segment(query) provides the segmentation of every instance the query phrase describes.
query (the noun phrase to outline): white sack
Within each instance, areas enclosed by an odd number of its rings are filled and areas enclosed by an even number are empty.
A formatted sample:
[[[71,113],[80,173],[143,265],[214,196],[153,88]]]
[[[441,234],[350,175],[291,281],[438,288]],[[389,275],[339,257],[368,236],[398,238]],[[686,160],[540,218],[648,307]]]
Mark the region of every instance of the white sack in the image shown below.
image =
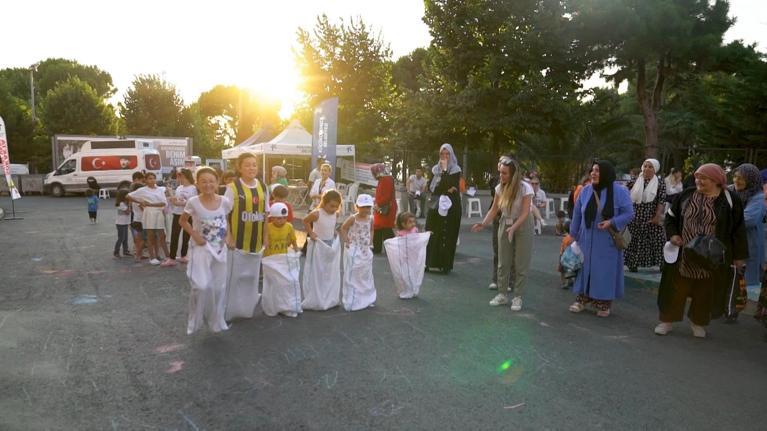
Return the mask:
[[[384,245],[399,298],[404,299],[408,299],[418,296],[423,279],[425,269],[426,251],[431,232],[426,232],[422,233],[415,233],[385,240]]]
[[[344,258],[343,296],[342,300],[345,311],[355,311],[367,308],[375,303],[376,299],[376,293],[373,276],[373,255],[371,250],[367,247],[363,248],[352,245],[346,251]]]
[[[289,250],[287,254],[276,254],[262,258],[263,274],[263,291],[261,305],[265,314],[269,316],[275,316],[280,313],[287,314],[293,313],[298,314],[302,312],[301,303],[301,288],[299,279],[300,273],[300,253]]]
[[[341,282],[341,240],[337,236],[330,247],[324,241],[316,241],[309,239],[303,275],[303,298],[302,308],[306,310],[318,310],[323,311],[338,306],[340,302]]]
[[[229,252],[229,267],[227,283],[227,297],[226,320],[230,321],[236,318],[252,318],[256,307],[261,297],[258,289],[261,264],[263,253],[247,253],[236,249]]]
[[[191,286],[187,334],[191,335],[202,327],[205,321],[212,332],[220,332],[228,329],[224,316],[226,303],[225,289],[227,272],[226,249],[215,250],[208,244],[204,246],[194,245],[190,247],[189,256],[189,261],[186,272]]]

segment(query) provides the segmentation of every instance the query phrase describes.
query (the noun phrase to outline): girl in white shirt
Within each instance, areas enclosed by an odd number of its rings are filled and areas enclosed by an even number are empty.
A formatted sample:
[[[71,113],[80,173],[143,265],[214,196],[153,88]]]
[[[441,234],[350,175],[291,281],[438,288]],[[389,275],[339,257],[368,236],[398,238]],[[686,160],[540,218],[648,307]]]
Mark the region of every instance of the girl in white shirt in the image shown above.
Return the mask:
[[[184,211],[184,207],[190,198],[197,195],[198,193],[191,170],[182,168],[177,175],[177,181],[179,184],[175,192],[174,196],[170,197],[169,200],[173,217],[171,236],[170,258],[171,262],[188,263],[187,254],[190,237],[188,233],[183,232],[180,254],[180,257],[176,258],[179,245],[178,240],[182,230],[180,223],[180,219]]]
[[[196,174],[200,195],[191,197],[187,202],[179,222],[185,232],[189,234],[193,242],[190,252],[190,258],[186,273],[191,286],[187,332],[188,336],[200,329],[205,321],[212,332],[220,332],[228,329],[225,319],[226,301],[227,255],[226,247],[233,245],[226,218],[232,209],[232,203],[225,197],[217,194],[218,182],[218,174],[210,167],[201,167]]]
[[[142,222],[142,226],[147,235],[149,253],[150,255],[150,264],[157,265],[170,266],[169,253],[166,241],[165,230],[165,216],[163,211],[167,204],[166,191],[165,187],[160,187],[156,185],[156,175],[150,172],[145,175],[145,180],[146,186],[139,189],[128,194],[129,199],[139,204],[143,208]],[[159,248],[163,248],[162,249],[166,258],[163,263],[158,259],[159,255]]]

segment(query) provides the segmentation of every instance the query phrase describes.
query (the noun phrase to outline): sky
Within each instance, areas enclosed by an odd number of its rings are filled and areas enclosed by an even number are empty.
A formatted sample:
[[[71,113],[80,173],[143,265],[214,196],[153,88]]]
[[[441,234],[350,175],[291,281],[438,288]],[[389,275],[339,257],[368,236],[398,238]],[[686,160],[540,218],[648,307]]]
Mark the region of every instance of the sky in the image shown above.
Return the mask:
[[[313,29],[317,15],[324,13],[333,21],[360,17],[382,35],[391,48],[395,59],[429,43],[430,37],[427,26],[422,21],[424,6],[422,0],[336,0],[324,2],[305,0],[260,1],[134,0],[130,1],[90,0],[5,1],[1,9],[3,42],[0,48],[0,67],[26,67],[49,57],[66,58],[93,65],[109,72],[118,91],[113,101],[119,101],[137,74],[157,74],[174,84],[187,104],[194,102],[200,94],[218,84],[234,84],[282,101],[282,115],[287,116],[300,97],[292,50],[296,45],[296,29]],[[741,39],[749,43],[758,43],[758,49],[767,53],[767,0],[731,0],[731,14],[737,18],[737,23],[726,35],[726,40]],[[594,79],[588,85],[598,85],[601,81]]]

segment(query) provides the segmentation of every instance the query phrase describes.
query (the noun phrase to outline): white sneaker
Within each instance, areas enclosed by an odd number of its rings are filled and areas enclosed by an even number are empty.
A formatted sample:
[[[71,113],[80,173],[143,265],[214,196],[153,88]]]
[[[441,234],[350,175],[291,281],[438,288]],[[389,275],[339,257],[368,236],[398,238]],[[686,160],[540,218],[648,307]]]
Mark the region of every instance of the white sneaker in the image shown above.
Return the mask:
[[[706,331],[704,327],[690,323],[690,326],[693,332],[694,337],[699,338],[706,338]]]
[[[154,258],[155,259],[152,259],[148,262],[152,265],[160,265],[161,263],[158,259]]]
[[[513,311],[520,311],[522,308],[522,298],[519,296],[517,296],[512,299],[512,303],[510,309]]]
[[[508,303],[508,297],[506,294],[500,293],[499,292],[489,303],[490,306],[495,306],[504,305]]]
[[[663,335],[667,335],[668,333],[672,331],[672,324],[668,322],[661,322],[655,327],[654,332],[655,334],[663,336]]]
[[[494,282],[492,283],[490,283],[488,287],[489,290],[497,290],[498,287],[496,283]]]

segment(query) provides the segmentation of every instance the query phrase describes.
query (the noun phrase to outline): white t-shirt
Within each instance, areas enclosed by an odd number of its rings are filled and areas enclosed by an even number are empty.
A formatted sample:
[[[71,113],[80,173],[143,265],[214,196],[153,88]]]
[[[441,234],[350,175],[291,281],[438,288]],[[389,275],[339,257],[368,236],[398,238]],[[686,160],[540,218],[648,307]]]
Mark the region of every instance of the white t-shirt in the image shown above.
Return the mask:
[[[531,185],[524,181],[520,181],[520,190],[517,194],[510,212],[507,208],[502,208],[502,216],[507,219],[512,220],[516,220],[520,216],[522,201],[525,196],[534,196],[534,191]],[[502,184],[498,184],[495,189],[496,196],[500,198],[502,188]]]
[[[175,194],[175,198],[183,201],[178,205],[172,205],[171,208],[173,214],[177,215],[181,215],[184,211],[185,205],[188,200],[192,197],[197,195],[198,193],[196,186],[192,185],[179,185],[176,189]]]
[[[534,195],[534,204],[537,206],[541,204],[541,203],[545,203],[547,198],[546,194],[543,190],[539,188],[539,189]]]
[[[115,225],[129,225],[131,221],[131,213],[126,203],[122,201],[117,208],[116,213],[116,218]]]
[[[408,192],[414,195],[417,191],[422,193],[426,184],[426,179],[423,175],[419,180],[414,174],[409,177],[409,187]]]
[[[320,178],[312,184],[312,188],[310,192],[310,196],[321,195],[326,191],[335,188],[335,183],[333,179],[329,178],[325,181],[324,185],[320,188],[320,184],[322,183],[322,179]],[[315,197],[313,200],[315,207],[319,203],[320,199]]]
[[[199,196],[193,196],[187,202],[183,210],[193,218],[193,229],[201,234],[204,239],[213,246],[214,249],[219,250],[225,246],[225,241],[227,229],[227,215],[232,211],[232,204],[230,200],[225,197],[220,197],[220,205],[214,210],[210,210],[204,207],[200,201]]]

